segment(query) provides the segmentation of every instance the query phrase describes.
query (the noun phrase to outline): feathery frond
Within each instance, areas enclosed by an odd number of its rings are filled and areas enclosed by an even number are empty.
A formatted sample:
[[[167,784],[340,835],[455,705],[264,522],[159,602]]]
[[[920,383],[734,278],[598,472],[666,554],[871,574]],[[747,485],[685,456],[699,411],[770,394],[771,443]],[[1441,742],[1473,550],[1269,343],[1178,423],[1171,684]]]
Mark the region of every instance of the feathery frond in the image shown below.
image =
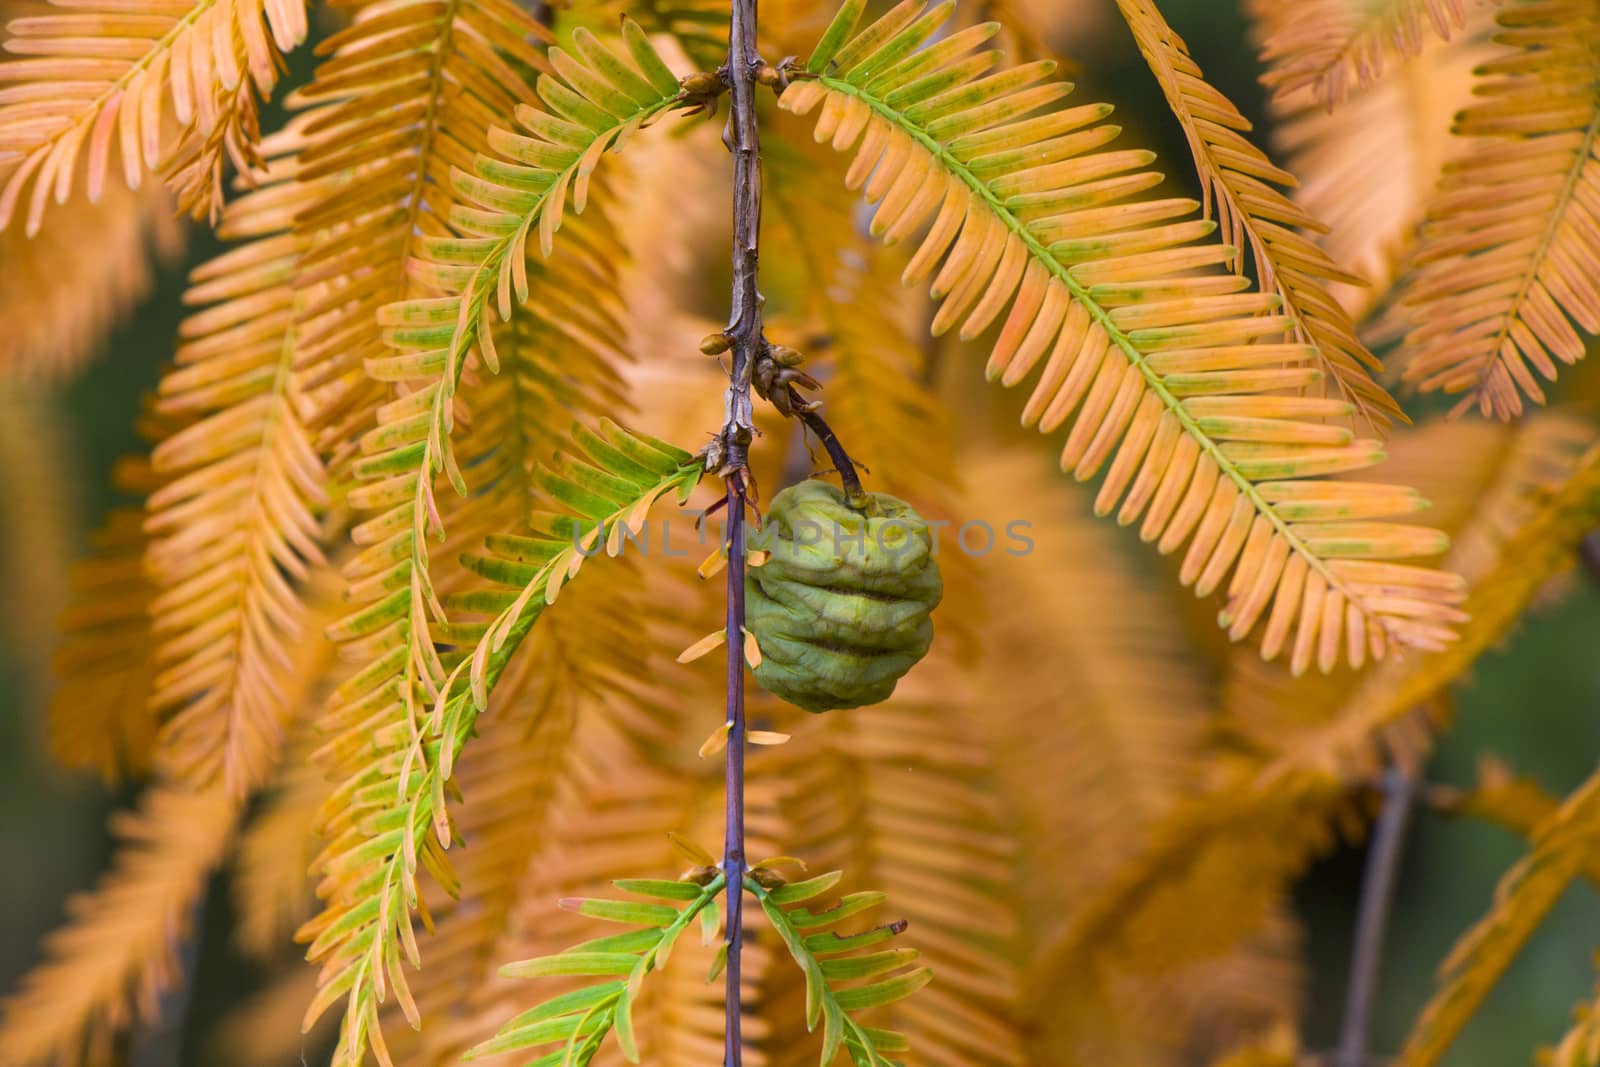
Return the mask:
[[[1452,575],[1392,560],[1439,553],[1446,539],[1424,527],[1371,521],[1417,511],[1422,499],[1408,488],[1311,479],[1372,466],[1382,456],[1379,444],[1321,420],[1351,415],[1352,405],[1325,397],[1276,395],[1321,382],[1315,347],[1281,339],[1290,325],[1271,294],[1243,292],[1243,278],[1192,275],[1194,268],[1226,262],[1232,250],[1202,241],[1215,224],[1186,218],[1198,206],[1187,200],[1120,201],[1158,182],[1143,151],[1099,151],[1118,131],[1097,123],[1110,109],[1095,104],[1026,117],[1066,96],[1067,86],[1040,82],[1051,64],[1032,64],[979,79],[993,64],[993,52],[967,56],[989,32],[979,27],[919,50],[949,13],[947,3],[919,16],[916,0],[908,0],[847,42],[862,5],[851,0],[779,104],[800,115],[823,105],[815,137],[858,152],[846,180],[879,204],[871,229],[891,241],[909,235],[931,216],[935,221],[903,277],[909,284],[933,276],[932,293],[945,299],[932,325],[937,334],[961,322],[963,337],[976,336],[1012,307],[989,360],[989,376],[1015,385],[1053,348],[1023,420],[1051,432],[1077,413],[1061,456],[1062,468],[1085,480],[1109,465],[1095,508],[1128,524],[1143,517],[1140,535],[1166,553],[1190,544],[1179,578],[1203,596],[1225,586],[1229,600],[1218,621],[1237,641],[1265,620],[1262,651],[1269,659],[1288,649],[1297,670],[1382,656],[1392,645],[1436,649],[1448,643],[1461,584]]]
[[[1563,801],[1549,793],[1531,776],[1516,774],[1500,760],[1492,756],[1485,756],[1479,760],[1477,779],[1469,788],[1459,790],[1437,786],[1430,792],[1430,805],[1446,814],[1471,816],[1502,828],[1531,844],[1539,831],[1556,813]],[[1600,885],[1600,851],[1587,857],[1582,874],[1591,882]]]
[[[1504,876],[1497,887],[1491,911],[1460,940],[1441,967],[1439,987],[1422,1013],[1395,1062],[1400,1067],[1427,1067],[1438,1062],[1464,1026],[1600,844],[1600,776],[1593,776],[1535,831],[1531,851]]]
[[[1493,13],[1488,7],[1472,7],[1465,31],[1450,42],[1428,40],[1415,56],[1404,58],[1330,112],[1318,103],[1310,87],[1275,97],[1270,105],[1275,118],[1272,135],[1288,170],[1300,180],[1292,198],[1306,213],[1329,227],[1318,243],[1330,258],[1371,283],[1358,288],[1335,283],[1329,289],[1357,321],[1390,301],[1392,284],[1411,255],[1430,199],[1443,167],[1461,157],[1467,142],[1450,134],[1454,116],[1472,103],[1473,69],[1495,51],[1486,43]],[[1385,319],[1383,335],[1392,331]]]
[[[591,918],[640,927],[635,931],[587,941],[558,954],[508,964],[500,970],[506,977],[602,977],[608,980],[567,992],[523,1013],[506,1024],[495,1038],[467,1052],[465,1059],[556,1044],[562,1062],[588,1067],[606,1037],[612,1035],[629,1063],[641,1062],[633,1021],[634,1005],[644,979],[666,960],[680,935],[697,921],[707,939],[718,933],[716,901],[726,887],[726,877],[717,873],[702,884],[694,881],[634,880],[620,881],[616,887],[645,901],[568,898],[561,905]]]
[[[520,952],[506,949],[518,907],[533,909],[548,901],[527,889],[527,879],[550,843],[552,814],[576,778],[609,773],[613,752],[593,739],[618,734],[655,739],[664,728],[659,716],[687,719],[700,705],[688,689],[658,690],[653,680],[661,665],[654,653],[663,642],[652,637],[656,586],[640,587],[644,573],[620,559],[562,590],[559,606],[542,617],[493,694],[489,711],[478,718],[479,739],[464,750],[450,782],[461,796],[450,808],[455,830],[467,845],[452,866],[461,884],[460,898],[451,900],[441,888],[423,888],[425,906],[434,919],[425,966],[410,983],[423,1024],[419,1050],[403,1050],[408,1034],[397,1030],[394,1052],[413,1063],[444,1065],[456,1063],[462,1049],[484,1036],[461,1020],[477,993],[499,986],[494,968]],[[568,885],[554,895],[590,890]],[[651,819],[640,830],[662,831]]]
[[[1546,399],[1538,378],[1555,381],[1559,363],[1571,364],[1585,355],[1581,333],[1600,334],[1600,89],[1600,5],[1590,0],[1516,0],[1499,13],[1496,42],[1514,49],[1482,65],[1476,103],[1458,117],[1455,134],[1472,139],[1470,152],[1445,170],[1412,262],[1417,271],[1404,296],[1418,322],[1408,335],[1404,377],[1425,389],[1467,394],[1459,407],[1476,405],[1483,414],[1506,419],[1522,412],[1525,399],[1541,405]]]
[[[5,1049],[7,1067],[106,1061],[114,1038],[133,1021],[153,1019],[162,993],[178,975],[177,948],[190,932],[193,912],[231,846],[247,798],[230,794],[220,782],[198,790],[159,775],[143,794],[138,811],[115,815],[111,826],[118,843],[112,870],[96,889],[69,903],[69,922],[46,940],[46,959],[24,979],[21,991],[7,1003],[0,1024],[0,1048]],[[302,714],[308,711],[333,659],[328,641],[310,640],[297,643],[275,679],[286,706]],[[332,605],[318,602],[319,621],[325,621]],[[133,522],[120,520],[134,534]]]
[[[842,1047],[858,1067],[873,1067],[887,1063],[884,1053],[908,1051],[911,1047],[905,1036],[896,1031],[863,1025],[854,1013],[895,1004],[922,989],[933,977],[932,969],[918,964],[919,954],[915,949],[885,949],[865,951],[887,943],[906,928],[900,920],[853,933],[841,933],[839,927],[884,902],[884,894],[868,892],[845,894],[830,906],[815,911],[802,905],[827,894],[843,875],[840,871],[768,889],[754,874],[745,876],[745,890],[756,896],[767,919],[804,975],[806,1028],[824,1027],[820,1065],[829,1067]]]
[[[1355,326],[1328,289],[1329,283],[1361,284],[1361,279],[1342,268],[1301,231],[1319,234],[1328,228],[1282,192],[1296,184],[1292,175],[1276,165],[1246,137],[1251,126],[1227,97],[1207,83],[1185,44],[1171,29],[1153,0],[1117,0],[1121,10],[1186,135],[1203,187],[1203,215],[1210,218],[1213,208],[1224,239],[1237,250],[1248,244],[1263,288],[1276,293],[1296,341],[1314,346],[1326,384],[1354,406],[1356,414],[1380,428],[1403,416],[1397,403],[1370,375],[1382,366],[1357,336]],[[1243,274],[1244,256],[1236,255],[1232,265]]]
[[[557,458],[535,481],[562,511],[534,516],[535,537],[504,535],[488,542],[489,555],[468,561],[475,573],[509,590],[484,597],[481,610],[497,613],[472,650],[444,675],[444,659],[423,630],[429,653],[438,658],[440,678],[431,714],[402,705],[385,659],[349,679],[336,693],[323,724],[331,736],[322,756],[342,781],[323,811],[323,832],[330,842],[320,860],[324,911],[298,935],[312,942],[308,957],[322,963],[321,991],[307,1014],[308,1024],[343,996],[348,1002],[335,1063],[360,1064],[369,1045],[384,1063],[389,1059],[378,1024],[378,1007],[391,988],[414,1026],[419,1017],[402,969],[401,956],[420,965],[411,914],[419,905],[418,864],[447,886],[455,884],[444,855],[454,836],[444,794],[456,761],[492,691],[533,624],[588,558],[602,549],[616,555],[624,530],[637,535],[653,502],[671,492],[687,497],[703,471],[688,453],[604,423],[598,432],[577,428],[572,453]],[[368,610],[334,628],[354,637],[399,624]]]
[[[0,1022],[0,1041],[9,1063],[17,1067],[78,1062],[106,1062],[116,1033],[137,1018],[152,1018],[161,994],[180,972],[176,949],[192,930],[194,908],[203,896],[213,869],[221,862],[240,812],[236,804],[218,788],[196,792],[166,784],[151,787],[138,809],[112,821],[119,848],[114,868],[97,889],[70,902],[71,922],[46,940],[47,959],[26,978],[20,992],[6,1003]]]
[[[1114,533],[1081,513],[1080,502],[1051,482],[1046,458],[991,450],[972,453],[967,463],[965,510],[990,521],[1012,515],[1025,518],[1031,546],[1024,557],[996,553],[984,561],[982,585],[1009,606],[989,621],[979,692],[1011,695],[997,702],[991,728],[997,733],[998,777],[1018,804],[1025,866],[1035,871],[1032,926],[1048,938],[1135,849],[1140,833],[1200,784],[1202,732],[1211,713],[1211,696],[1199,661],[1188,648],[1163,599],[1126,565],[1119,565]],[[1037,663],[1037,647],[1052,649],[1050,665]],[[1071,588],[1070,602],[1056,591]]]
[[[0,171],[0,230],[23,208],[29,236],[39,231],[49,199],[63,205],[79,179],[80,161],[88,200],[98,202],[111,178],[113,155],[120,157],[123,182],[137,190],[146,171],[162,169],[181,199],[198,216],[216,213],[222,204],[221,167],[226,154],[243,173],[255,162],[257,98],[270,95],[279,73],[282,55],[300,43],[308,33],[304,0],[177,0],[132,6],[112,0],[57,0],[66,12],[13,19],[5,50],[24,57],[0,65]]]
[[[1469,589],[1463,609],[1471,618],[1462,628],[1461,639],[1447,649],[1384,663],[1360,678],[1341,696],[1340,709],[1325,725],[1304,734],[1263,772],[1264,780],[1291,779],[1308,770],[1331,770],[1350,776],[1364,773],[1376,765],[1375,742],[1412,710],[1427,703],[1467,671],[1476,659],[1502,640],[1546,581],[1570,562],[1578,541],[1600,521],[1600,445],[1593,425],[1562,416],[1548,416],[1519,428],[1502,468],[1484,492],[1468,524],[1461,529],[1447,563],[1467,580]],[[1237,688],[1254,700],[1275,700],[1293,693],[1280,691],[1262,671]]]
[[[392,354],[366,357],[366,372],[376,380],[403,384],[407,388],[379,410],[379,425],[363,434],[354,473],[366,482],[350,492],[351,505],[375,513],[354,530],[355,541],[367,548],[346,568],[357,609],[334,630],[366,666],[352,680],[335,715],[370,715],[378,707],[415,736],[421,712],[446,685],[444,665],[429,636],[429,623],[445,620],[426,543],[446,533],[435,490],[441,471],[462,494],[469,488],[450,441],[457,414],[456,392],[470,358],[497,373],[501,364],[495,344],[496,322],[507,322],[530,299],[527,238],[536,225],[547,257],[571,187],[576,212],[586,206],[592,171],[602,153],[649,118],[681,103],[676,81],[634,27],[629,39],[657,65],[653,86],[637,73],[632,91],[652,98],[648,106],[624,95],[595,70],[553,52],[553,61],[619,114],[607,111],[559,78],[546,75],[539,89],[566,118],[518,104],[518,114],[532,132],[544,131],[552,140],[495,130],[488,139],[522,163],[478,157],[478,176],[452,171],[454,190],[468,202],[450,208],[450,222],[468,236],[418,236],[419,253],[407,269],[431,295],[384,307],[377,316]],[[596,62],[623,62],[590,38],[580,36],[579,49]],[[365,255],[359,243],[348,254]]]
[[[549,60],[560,74],[541,77],[537,89],[549,112],[519,103],[514,110],[531,137],[494,127],[487,138],[499,156],[478,155],[474,175],[454,167],[448,234],[421,233],[407,270],[427,296],[387,305],[377,315],[393,354],[366,358],[366,373],[406,388],[379,411],[379,425],[364,435],[354,473],[366,482],[349,494],[352,505],[376,514],[355,528],[355,540],[366,548],[346,570],[357,609],[331,631],[364,665],[338,692],[328,720],[344,740],[329,745],[329,759],[347,780],[330,809],[330,862],[365,837],[345,806],[367,777],[386,776],[392,788],[368,802],[401,820],[387,835],[406,844],[406,854],[378,858],[385,871],[368,890],[345,884],[305,932],[314,938],[376,894],[389,906],[347,930],[335,925],[313,945],[314,958],[328,957],[322,994],[309,1016],[313,1018],[348,991],[349,1003],[338,1056],[341,1062],[360,1062],[371,1034],[380,1057],[388,1055],[377,1031],[377,1008],[392,978],[409,1017],[415,1013],[400,973],[398,934],[415,962],[409,909],[416,905],[417,834],[427,833],[424,862],[437,863],[448,838],[442,791],[452,761],[489,689],[546,600],[542,581],[497,621],[494,656],[483,643],[472,676],[476,700],[450,696],[453,683],[429,625],[447,623],[426,542],[447,533],[434,486],[441,474],[463,495],[470,487],[450,441],[458,413],[457,392],[470,361],[499,373],[496,327],[529,301],[529,237],[537,227],[541,254],[550,256],[570,190],[575,214],[583,211],[598,160],[648,121],[675,108],[695,106],[635,24],[623,27],[630,59],[623,59],[583,31],[574,36],[581,61],[553,48]],[[624,434],[622,482],[605,481],[597,497],[582,489],[567,502],[583,508],[648,471],[667,454],[645,444],[636,457]],[[618,448],[615,441],[592,436],[604,468]],[[567,574],[550,579],[550,601]],[[438,704],[430,727],[424,722],[429,704]],[[380,748],[369,749],[376,729]],[[365,255],[358,243],[348,254]]]
[[[53,756],[66,767],[96,771],[109,784],[146,774],[151,768],[159,724],[148,703],[156,672],[154,660],[155,642],[148,613],[155,591],[142,566],[148,542],[141,512],[129,508],[111,511],[95,538],[95,554],[74,567],[72,597],[59,625],[65,636],[52,661],[58,685],[50,705],[50,743]]]
[[[289,648],[305,639],[309,620],[307,580],[324,562],[318,513],[328,501],[326,477],[312,438],[314,403],[296,369],[296,292],[290,283],[303,245],[288,229],[304,191],[291,180],[276,182],[229,204],[222,233],[254,237],[193,271],[186,303],[207,306],[182,322],[175,366],[162,380],[155,410],[177,424],[152,453],[152,465],[166,482],[149,497],[147,564],[157,591],[150,608],[160,646],[153,706],[167,717],[160,747],[172,773],[200,784],[219,777],[236,797],[262,784],[282,749],[284,723],[297,709],[285,707],[277,678],[290,659]]]
[[[384,306],[404,299],[445,295],[407,270],[423,238],[448,236],[453,171],[489,149],[488,129],[497,116],[509,116],[516,106],[533,102],[535,73],[550,67],[538,45],[550,33],[512,0],[404,0],[360,5],[350,24],[318,44],[318,54],[327,57],[291,102],[304,108],[304,143],[296,160],[305,179],[321,181],[322,191],[295,216],[295,228],[305,245],[298,281],[322,290],[300,310],[300,363],[322,381],[343,383],[323,429],[323,446],[341,470],[352,438],[371,428],[376,405],[401,395],[393,380],[372,381],[363,370],[366,361],[383,358],[388,351],[377,315]]]
[[[1310,89],[1319,104],[1330,109],[1343,103],[1352,91],[1366,87],[1381,76],[1388,61],[1417,55],[1430,34],[1446,41],[1466,23],[1468,7],[1482,0],[1252,0],[1252,8],[1267,32],[1261,57],[1270,67],[1262,81],[1279,96]]]
[[[794,736],[786,745],[751,756],[750,821],[763,844],[821,866],[852,865],[842,890],[882,890],[913,931],[909,938],[940,977],[935,985],[883,1015],[881,1023],[903,1033],[928,1063],[957,1064],[979,1057],[995,1065],[1024,1063],[1025,1026],[1020,968],[1023,898],[1010,873],[1017,869],[1016,850],[1004,836],[1010,808],[998,797],[990,739],[961,720],[961,681],[927,663],[902,682],[893,699],[880,706],[783,725]],[[768,969],[760,981],[760,1014],[773,1030],[765,1044],[775,1067],[813,1060],[817,1052],[798,1001],[803,988],[786,965]]]
[[[1237,707],[1240,702],[1266,704],[1312,720],[1309,728],[1284,735],[1292,742],[1220,769],[1221,781],[1175,807],[1152,828],[1146,848],[1109,878],[1050,953],[1056,960],[1115,958],[1136,945],[1159,943],[1168,960],[1215,955],[1262,921],[1287,890],[1288,881],[1311,857],[1331,844],[1339,827],[1355,825],[1346,782],[1374,771],[1384,731],[1456,678],[1506,630],[1535,590],[1570,553],[1576,537],[1594,524],[1595,431],[1585,423],[1551,416],[1522,428],[1502,467],[1481,493],[1474,520],[1462,529],[1450,560],[1471,582],[1467,605],[1474,615],[1460,642],[1445,651],[1389,660],[1368,672],[1299,679],[1248,656],[1235,657],[1243,671],[1232,680],[1228,701],[1232,715],[1260,719],[1264,713]],[[1212,912],[1229,920],[1196,926],[1191,920],[1195,895],[1228,892],[1233,903]],[[1439,465],[1447,467],[1460,452],[1447,442]]]
[[[612,889],[614,881],[645,873],[663,877],[683,862],[669,835],[675,832],[686,840],[700,840],[718,815],[719,768],[707,761],[667,766],[662,757],[679,750],[703,724],[701,700],[687,699],[669,705],[675,746],[658,749],[608,717],[604,705],[590,705],[576,727],[530,862],[526,865],[504,933],[490,956],[495,965],[563,950],[586,937],[592,925],[582,915],[552,906],[558,899],[599,894]],[[721,1049],[719,990],[703,983],[711,955],[692,940],[683,944],[656,981],[672,988],[641,1003],[634,1019],[640,1047],[652,1064],[687,1065],[704,1062],[706,1049]],[[492,978],[466,996],[469,1018],[429,1050],[441,1053],[428,1062],[447,1064],[459,1062],[456,1049],[488,1040],[509,1017],[526,1006],[526,988]],[[711,695],[691,681],[690,697]],[[550,615],[552,623],[565,608],[559,608]]]
[[[0,233],[0,315],[9,326],[0,340],[0,377],[59,379],[77,372],[99,349],[111,327],[148,294],[152,283],[152,255],[170,259],[182,244],[181,230],[170,218],[170,198],[157,187],[135,192],[113,185],[95,205],[78,195],[63,210],[52,213],[43,229],[31,239],[17,228]]]

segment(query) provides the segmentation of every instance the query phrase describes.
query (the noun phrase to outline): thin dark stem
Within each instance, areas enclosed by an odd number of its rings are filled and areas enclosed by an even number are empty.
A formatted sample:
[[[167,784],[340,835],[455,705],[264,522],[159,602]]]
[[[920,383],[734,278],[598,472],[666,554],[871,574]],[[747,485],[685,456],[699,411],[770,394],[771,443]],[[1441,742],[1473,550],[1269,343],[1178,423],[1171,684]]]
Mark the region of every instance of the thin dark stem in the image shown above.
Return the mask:
[[[855,465],[830,426],[818,412],[811,410],[801,410],[798,416],[810,431],[821,441],[841,479],[847,498],[852,502],[865,499],[865,494]]]
[[[726,751],[725,800],[726,829],[723,868],[729,882],[726,897],[727,961],[725,971],[725,1065],[739,1067],[742,1059],[741,1016],[741,969],[743,894],[741,887],[746,869],[744,791],[746,719],[744,693],[743,629],[745,612],[744,589],[744,520],[745,494],[741,476],[735,475],[728,479],[729,563],[727,569],[727,722],[731,724]]]
[[[757,73],[763,66],[756,42],[757,0],[731,0],[729,46],[725,76],[731,91],[731,106],[724,140],[734,157],[733,198],[732,303],[728,330],[732,361],[723,426],[714,450],[726,479],[729,534],[729,563],[727,569],[727,691],[726,830],[723,869],[727,882],[727,958],[725,972],[725,1067],[742,1066],[742,1016],[741,973],[743,880],[747,869],[744,820],[745,726],[744,691],[744,520],[748,450],[753,437],[752,375],[755,361],[765,345],[758,277],[759,236],[761,216],[761,161],[755,99]]]
[[[1373,1010],[1380,976],[1384,940],[1392,907],[1404,842],[1417,791],[1417,781],[1402,769],[1390,768],[1384,773],[1382,787],[1384,800],[1368,853],[1358,910],[1353,953],[1339,1045],[1334,1058],[1334,1067],[1366,1067],[1369,1061]]]

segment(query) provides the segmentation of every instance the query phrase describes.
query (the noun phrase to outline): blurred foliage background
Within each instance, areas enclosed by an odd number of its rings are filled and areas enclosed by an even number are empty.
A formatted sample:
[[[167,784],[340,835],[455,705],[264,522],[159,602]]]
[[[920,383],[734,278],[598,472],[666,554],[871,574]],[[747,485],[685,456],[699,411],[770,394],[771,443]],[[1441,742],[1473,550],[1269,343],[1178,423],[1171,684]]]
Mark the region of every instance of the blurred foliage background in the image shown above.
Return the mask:
[[[217,252],[216,239],[192,226],[181,261],[162,263],[151,296],[109,337],[99,358],[72,382],[54,387],[13,382],[0,383],[0,577],[8,604],[0,623],[0,856],[0,991],[8,991],[38,957],[40,936],[60,922],[69,893],[89,886],[108,858],[107,815],[131,796],[108,792],[90,778],[69,776],[51,766],[44,740],[44,707],[49,691],[48,655],[71,561],[84,551],[89,532],[117,500],[109,485],[115,462],[139,448],[135,425],[142,394],[153,388],[172,347],[186,270]],[[1427,767],[1428,783],[1466,785],[1487,752],[1557,795],[1566,795],[1593,769],[1600,737],[1600,585],[1580,570],[1528,617],[1504,649],[1485,658],[1457,696],[1457,722]],[[1485,911],[1497,878],[1524,850],[1509,834],[1477,822],[1456,822],[1423,810],[1412,822],[1385,959],[1376,1022],[1375,1048],[1392,1052],[1431,990],[1434,970],[1457,937]],[[1591,947],[1600,935],[1600,906],[1589,883],[1579,882],[1522,955],[1445,1060],[1450,1067],[1499,1067],[1560,1036],[1575,994],[1592,982]],[[1173,188],[1193,184],[1184,139],[1109,0],[1035,0],[1035,15],[1087,98],[1113,100],[1131,140],[1157,150]],[[1331,1048],[1337,1034],[1363,853],[1349,846],[1312,868],[1297,890],[1310,974],[1306,1043],[1310,1050]],[[1263,129],[1259,69],[1245,21],[1233,0],[1163,0],[1162,9],[1214,84]],[[213,1019],[247,992],[255,976],[228,944],[228,894],[210,894],[196,964],[191,1020]],[[183,1064],[210,1063],[202,1043],[171,1034],[141,1034],[135,1059],[148,1067]],[[708,264],[707,307],[714,314],[726,290],[720,257]],[[310,70],[309,50],[300,50],[291,84]]]

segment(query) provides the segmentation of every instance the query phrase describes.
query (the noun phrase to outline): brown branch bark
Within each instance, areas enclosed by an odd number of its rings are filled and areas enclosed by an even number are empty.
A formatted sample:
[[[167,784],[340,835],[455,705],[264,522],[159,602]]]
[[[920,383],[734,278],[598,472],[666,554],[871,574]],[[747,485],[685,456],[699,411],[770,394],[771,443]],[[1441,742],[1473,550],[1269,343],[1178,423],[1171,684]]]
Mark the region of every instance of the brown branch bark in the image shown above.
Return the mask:
[[[756,42],[757,0],[732,0],[728,58],[723,74],[731,90],[731,108],[723,139],[734,156],[733,202],[732,307],[726,335],[731,343],[730,383],[726,394],[724,423],[717,442],[721,469],[726,474],[729,535],[726,636],[727,660],[726,721],[730,724],[726,754],[726,819],[723,870],[726,878],[725,1067],[742,1066],[741,956],[743,932],[743,881],[746,870],[744,811],[744,782],[746,731],[744,700],[744,521],[748,449],[753,438],[752,371],[763,346],[762,299],[758,284],[759,235],[761,215],[761,160],[755,101],[757,73],[763,66]]]

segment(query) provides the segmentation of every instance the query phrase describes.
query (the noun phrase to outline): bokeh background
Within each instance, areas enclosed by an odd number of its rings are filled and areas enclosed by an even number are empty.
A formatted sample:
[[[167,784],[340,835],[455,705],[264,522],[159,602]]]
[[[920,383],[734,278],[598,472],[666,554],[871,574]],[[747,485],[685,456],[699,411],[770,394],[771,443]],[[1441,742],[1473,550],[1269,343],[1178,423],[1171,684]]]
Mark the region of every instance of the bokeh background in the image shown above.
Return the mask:
[[[88,533],[116,500],[108,484],[115,461],[139,448],[134,426],[141,394],[153,388],[172,347],[185,271],[218,249],[210,235],[192,227],[182,256],[161,265],[152,294],[108,339],[97,359],[72,381],[52,385],[0,382],[0,748],[0,992],[8,991],[39,955],[41,936],[61,920],[70,893],[90,885],[107,859],[106,815],[131,798],[51,767],[44,745],[44,710],[51,684],[47,661],[70,562],[85,550]],[[1429,783],[1464,785],[1474,780],[1477,762],[1490,752],[1560,796],[1593,770],[1600,745],[1600,583],[1578,570],[1547,596],[1501,650],[1486,657],[1458,695],[1457,724],[1426,768]],[[1424,811],[1412,822],[1379,994],[1375,1048],[1393,1052],[1431,988],[1433,972],[1457,936],[1486,910],[1496,880],[1523,850],[1508,834],[1480,823],[1456,822]],[[1449,1067],[1497,1067],[1526,1060],[1530,1048],[1560,1036],[1571,1007],[1593,982],[1593,947],[1600,942],[1600,901],[1587,883],[1579,883],[1536,937],[1446,1059]],[[1036,0],[1029,20],[1070,63],[1087,99],[1114,100],[1131,141],[1156,149],[1173,184],[1193,183],[1183,138],[1109,0]],[[1310,973],[1306,1047],[1331,1048],[1340,1016],[1362,852],[1351,846],[1316,864],[1297,889]],[[1164,0],[1161,6],[1212,81],[1264,129],[1258,65],[1245,21],[1233,0]],[[228,894],[212,892],[202,924],[190,1021],[214,1018],[249,988],[255,976],[228,945]],[[210,1062],[200,1043],[161,1033],[141,1035],[137,1055],[146,1067]],[[708,293],[722,292],[720,259],[709,273]],[[303,50],[288,85],[310,70]]]

